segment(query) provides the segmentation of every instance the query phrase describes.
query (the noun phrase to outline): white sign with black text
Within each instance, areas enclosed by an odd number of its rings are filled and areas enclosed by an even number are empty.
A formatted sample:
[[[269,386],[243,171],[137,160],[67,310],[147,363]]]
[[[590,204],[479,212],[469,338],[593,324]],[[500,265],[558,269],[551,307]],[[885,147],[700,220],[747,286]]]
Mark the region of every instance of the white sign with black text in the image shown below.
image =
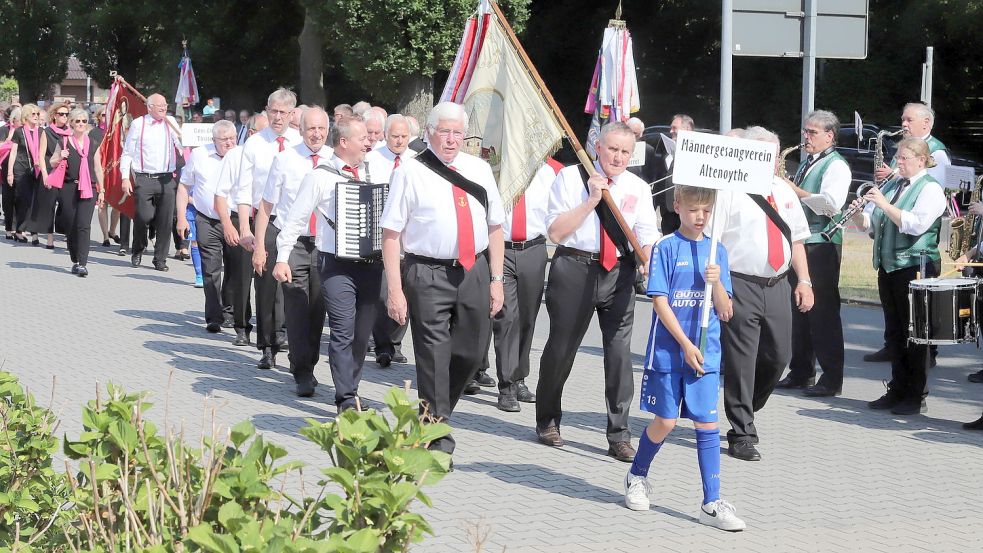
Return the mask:
[[[636,142],[633,153],[628,162],[628,167],[640,167],[645,165],[646,159],[646,142],[640,140]]]
[[[186,123],[181,126],[181,142],[184,147],[196,147],[212,143],[212,133],[213,123]]]
[[[769,195],[775,171],[775,163],[777,155],[777,145],[773,143],[690,131],[679,131],[676,142],[673,178],[673,184],[725,190],[732,190],[761,195]]]

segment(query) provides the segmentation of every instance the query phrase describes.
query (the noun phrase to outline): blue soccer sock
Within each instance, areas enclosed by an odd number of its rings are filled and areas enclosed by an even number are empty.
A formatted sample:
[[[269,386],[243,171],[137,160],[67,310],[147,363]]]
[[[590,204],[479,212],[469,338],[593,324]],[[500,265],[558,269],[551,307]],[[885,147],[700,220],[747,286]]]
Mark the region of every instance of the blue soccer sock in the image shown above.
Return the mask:
[[[640,436],[638,448],[630,470],[631,473],[637,476],[647,477],[650,466],[656,454],[657,454],[664,442],[655,443],[649,438],[647,430]]]
[[[696,429],[696,436],[698,459],[703,487],[704,496],[703,505],[720,499],[720,435],[717,429],[710,430]]]
[[[196,279],[202,277],[202,272],[201,259],[199,249],[196,243],[191,245],[190,251],[192,260],[196,277]]]

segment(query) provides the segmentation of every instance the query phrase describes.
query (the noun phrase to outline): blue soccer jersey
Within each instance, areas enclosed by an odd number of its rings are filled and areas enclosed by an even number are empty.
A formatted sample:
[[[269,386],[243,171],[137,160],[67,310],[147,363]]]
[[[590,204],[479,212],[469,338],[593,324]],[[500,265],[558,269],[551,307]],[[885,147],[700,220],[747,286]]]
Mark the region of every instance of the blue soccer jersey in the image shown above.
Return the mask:
[[[677,232],[665,237],[652,247],[647,294],[652,297],[667,296],[671,308],[683,330],[692,342],[698,346],[700,341],[700,327],[705,285],[703,273],[709,258],[711,239],[704,237],[697,241],[688,239]],[[692,370],[684,361],[683,351],[653,310],[645,363],[645,369],[665,373]],[[720,338],[720,323],[715,310],[711,308],[703,369],[707,372],[719,372],[721,355]],[[719,243],[715,263],[721,267],[720,280],[728,294],[733,294],[726,251],[723,245]]]

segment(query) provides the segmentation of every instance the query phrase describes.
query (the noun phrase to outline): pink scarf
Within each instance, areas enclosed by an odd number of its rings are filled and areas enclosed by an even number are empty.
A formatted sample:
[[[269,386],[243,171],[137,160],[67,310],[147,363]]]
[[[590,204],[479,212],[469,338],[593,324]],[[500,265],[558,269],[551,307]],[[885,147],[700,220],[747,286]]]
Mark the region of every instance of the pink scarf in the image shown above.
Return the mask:
[[[78,184],[81,199],[88,199],[93,197],[91,177],[88,157],[90,142],[87,135],[83,135],[81,146],[73,135],[68,139],[81,157],[78,174]]]
[[[37,126],[33,127],[26,125],[23,128],[28,147],[28,156],[34,168],[35,177],[39,177],[41,173],[40,165],[38,160],[39,140],[39,129]]]

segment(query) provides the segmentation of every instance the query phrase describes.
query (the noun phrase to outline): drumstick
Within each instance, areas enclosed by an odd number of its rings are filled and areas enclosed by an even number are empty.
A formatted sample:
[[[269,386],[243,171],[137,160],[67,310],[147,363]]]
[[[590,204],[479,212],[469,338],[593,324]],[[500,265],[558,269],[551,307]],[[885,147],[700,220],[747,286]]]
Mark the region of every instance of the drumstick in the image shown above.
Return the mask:
[[[943,274],[938,277],[940,279],[944,278],[949,275],[957,272],[961,270],[958,268],[954,268],[949,271]],[[948,263],[944,265],[953,265]]]
[[[941,265],[950,266],[954,266],[956,265],[964,267],[983,267],[983,263],[973,263],[969,262],[963,263],[945,262]]]

